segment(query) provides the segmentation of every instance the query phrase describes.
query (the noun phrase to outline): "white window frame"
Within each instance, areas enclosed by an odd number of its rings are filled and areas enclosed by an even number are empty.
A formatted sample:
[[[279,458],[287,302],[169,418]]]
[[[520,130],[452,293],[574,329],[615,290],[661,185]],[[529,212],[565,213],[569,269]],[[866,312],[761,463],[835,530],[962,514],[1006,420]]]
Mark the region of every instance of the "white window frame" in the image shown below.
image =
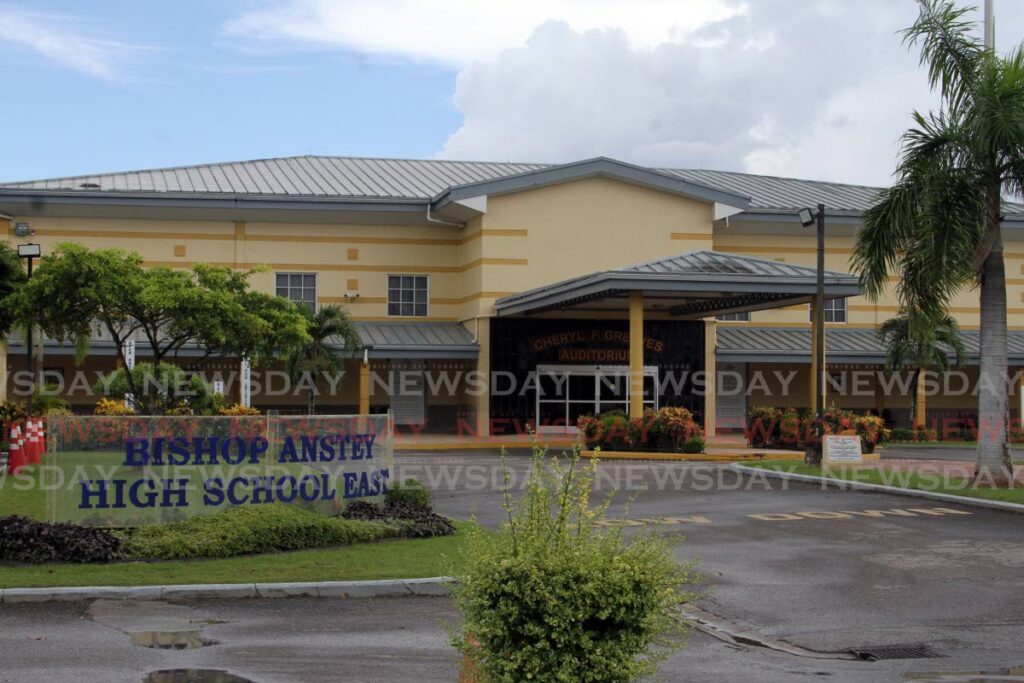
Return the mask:
[[[424,273],[386,273],[386,307],[388,317],[409,317],[424,318],[429,317],[430,311],[430,278],[428,274]],[[424,311],[423,315],[412,314],[406,315],[401,313],[401,307],[404,302],[400,301],[396,302],[399,306],[399,313],[395,314],[391,313],[391,295],[390,278],[395,277],[401,278],[404,277],[423,278],[425,283],[425,292]],[[414,300],[412,303],[414,312],[417,304],[415,301],[415,293],[416,289],[414,284]],[[397,291],[401,292],[404,289],[400,286]]]
[[[844,324],[848,323],[849,319],[847,297],[837,297],[839,298],[826,299],[824,303],[824,322],[829,323]],[[813,302],[809,306],[809,321],[813,323]],[[842,320],[836,320],[836,314],[840,309],[842,313]]]
[[[716,320],[722,322],[751,322],[751,312],[747,311],[742,312],[732,313],[727,313],[716,316]],[[732,317],[734,316],[743,316],[741,317]]]
[[[283,295],[279,293],[278,276],[289,276],[296,275],[313,277],[313,291],[312,312],[317,312],[319,304],[318,302],[319,290],[319,278],[317,272],[303,271],[275,271],[275,295],[280,296],[298,305],[305,305],[309,302],[293,300],[290,295],[291,287],[290,282],[287,288],[289,295]],[[304,285],[300,289],[307,289]]]

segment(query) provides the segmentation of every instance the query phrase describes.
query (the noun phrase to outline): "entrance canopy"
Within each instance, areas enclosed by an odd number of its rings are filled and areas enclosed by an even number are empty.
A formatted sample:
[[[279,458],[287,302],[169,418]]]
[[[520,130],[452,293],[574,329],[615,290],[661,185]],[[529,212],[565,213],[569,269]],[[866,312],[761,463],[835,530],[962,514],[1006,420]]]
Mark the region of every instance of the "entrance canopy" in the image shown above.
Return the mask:
[[[685,253],[624,268],[593,273],[499,299],[495,302],[496,314],[500,316],[524,315],[552,311],[570,310],[600,313],[628,311],[630,295],[642,294],[645,310],[653,312],[663,312],[681,319],[698,319],[722,314],[782,307],[810,302],[816,290],[816,269],[809,267],[746,256],[704,250]],[[847,273],[825,271],[825,296],[830,299],[860,295],[857,278]]]

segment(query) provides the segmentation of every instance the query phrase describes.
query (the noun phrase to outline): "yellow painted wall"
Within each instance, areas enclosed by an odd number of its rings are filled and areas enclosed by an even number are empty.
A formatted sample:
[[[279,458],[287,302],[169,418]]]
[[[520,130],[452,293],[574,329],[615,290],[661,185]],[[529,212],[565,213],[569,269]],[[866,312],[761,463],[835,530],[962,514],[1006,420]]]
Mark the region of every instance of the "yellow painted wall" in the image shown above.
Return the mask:
[[[490,198],[482,223],[481,252],[481,290],[488,295],[480,300],[475,314],[492,315],[494,298],[526,290],[597,271],[621,267],[686,251],[712,248],[712,204],[605,178],[591,178]]]
[[[24,216],[9,222],[9,232],[16,221],[27,221],[36,232],[34,239],[49,253],[60,241],[76,241],[92,248],[117,247],[138,251],[147,263],[186,267],[198,262],[244,267],[266,264],[268,270],[253,277],[256,287],[272,293],[275,272],[317,272],[319,302],[344,304],[357,320],[402,320],[386,315],[387,274],[428,274],[430,291],[429,321],[462,321],[473,331],[476,317],[493,315],[493,302],[497,298],[591,272],[623,266],[696,249],[712,249],[812,266],[815,262],[815,237],[783,224],[713,222],[711,204],[606,178],[590,178],[489,198],[486,213],[463,226],[428,226],[323,224],[137,219],[99,219]],[[1024,241],[1006,242],[1009,321],[1012,329],[1024,329]],[[872,328],[897,312],[897,302],[890,296],[876,303],[859,296],[848,301],[848,327]],[[752,313],[752,325],[809,326],[806,305]],[[829,236],[826,266],[831,269],[847,272],[854,239],[851,228]],[[965,290],[953,301],[952,310],[966,330],[978,327],[977,291]],[[346,292],[359,293],[358,298],[346,298]]]

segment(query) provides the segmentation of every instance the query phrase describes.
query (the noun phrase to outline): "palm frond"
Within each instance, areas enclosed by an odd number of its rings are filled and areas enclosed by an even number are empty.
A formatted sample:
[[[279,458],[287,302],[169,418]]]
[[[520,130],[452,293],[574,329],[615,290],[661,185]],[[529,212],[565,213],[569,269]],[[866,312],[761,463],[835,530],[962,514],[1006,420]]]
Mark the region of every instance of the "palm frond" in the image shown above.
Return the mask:
[[[963,19],[970,8],[959,8],[950,0],[920,0],[919,16],[915,23],[903,32],[904,44],[920,46],[920,64],[927,67],[929,82],[932,88],[939,90],[952,109],[960,109],[970,98],[975,81],[986,50],[971,33],[974,23]]]

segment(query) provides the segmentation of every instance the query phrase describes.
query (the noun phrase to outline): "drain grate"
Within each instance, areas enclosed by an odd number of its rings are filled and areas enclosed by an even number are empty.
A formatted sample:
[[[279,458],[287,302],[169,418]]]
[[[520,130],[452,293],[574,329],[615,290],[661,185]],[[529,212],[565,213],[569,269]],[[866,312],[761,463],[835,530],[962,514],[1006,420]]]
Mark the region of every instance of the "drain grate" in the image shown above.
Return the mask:
[[[904,659],[939,658],[945,656],[926,645],[901,645],[855,648],[849,650],[861,660],[870,661]]]

